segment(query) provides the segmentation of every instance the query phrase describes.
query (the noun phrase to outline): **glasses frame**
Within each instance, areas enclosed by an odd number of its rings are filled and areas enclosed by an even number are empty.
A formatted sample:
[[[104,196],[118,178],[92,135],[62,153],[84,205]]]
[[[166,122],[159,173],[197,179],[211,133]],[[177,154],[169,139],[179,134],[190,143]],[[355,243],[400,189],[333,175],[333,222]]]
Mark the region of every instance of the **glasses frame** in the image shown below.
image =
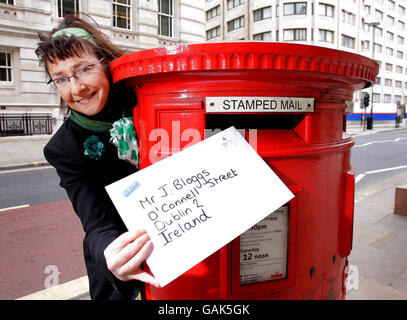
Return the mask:
[[[70,79],[73,78],[77,79],[77,81],[80,77],[77,75],[79,74],[86,68],[93,67],[102,62],[105,58],[106,57],[103,57],[94,63],[86,65],[80,68],[74,72],[71,76],[67,76],[61,77],[54,79],[50,79],[47,83],[48,85],[52,83],[57,87],[59,87],[61,86],[54,82],[58,80],[61,79],[66,79],[69,81],[66,83],[70,83]]]

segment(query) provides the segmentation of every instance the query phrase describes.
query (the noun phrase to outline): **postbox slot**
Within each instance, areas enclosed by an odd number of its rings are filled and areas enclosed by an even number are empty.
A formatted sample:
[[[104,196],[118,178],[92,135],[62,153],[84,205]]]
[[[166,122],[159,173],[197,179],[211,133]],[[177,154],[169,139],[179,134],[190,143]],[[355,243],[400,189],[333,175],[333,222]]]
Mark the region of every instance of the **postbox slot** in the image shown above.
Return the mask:
[[[272,115],[268,114],[232,114],[206,114],[206,129],[221,129],[223,130],[233,126],[237,129],[283,129],[292,130],[300,124],[306,115],[300,114],[295,115],[287,114]]]
[[[303,114],[232,114],[206,114],[206,133],[217,133],[217,130],[223,130],[233,126],[241,132],[244,131],[246,138],[256,136],[257,146],[293,145],[309,143],[310,135],[309,115]]]

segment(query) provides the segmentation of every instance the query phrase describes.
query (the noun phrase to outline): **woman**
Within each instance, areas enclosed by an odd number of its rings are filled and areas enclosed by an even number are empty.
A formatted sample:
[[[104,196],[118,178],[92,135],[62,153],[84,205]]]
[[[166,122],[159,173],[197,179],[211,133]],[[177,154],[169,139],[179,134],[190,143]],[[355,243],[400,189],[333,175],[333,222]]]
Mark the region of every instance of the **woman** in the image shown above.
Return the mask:
[[[127,161],[119,160],[117,147],[109,141],[118,144],[117,137],[110,137],[118,133],[112,125],[116,120],[132,114],[132,108],[136,103],[134,93],[120,84],[114,84],[109,69],[109,63],[123,53],[109,42],[103,33],[73,13],[64,19],[59,26],[47,35],[42,34],[36,53],[49,78],[49,83],[55,85],[61,95],[61,106],[67,108],[70,116],[44,148],[44,154],[49,163],[55,167],[60,178],[60,185],[66,190],[75,211],[82,223],[85,233],[83,244],[85,262],[88,274],[91,299],[135,299],[145,281],[159,287],[155,277],[141,269],[141,265],[151,252],[152,245],[146,232],[142,230],[128,232],[103,187],[136,171],[136,157]]]

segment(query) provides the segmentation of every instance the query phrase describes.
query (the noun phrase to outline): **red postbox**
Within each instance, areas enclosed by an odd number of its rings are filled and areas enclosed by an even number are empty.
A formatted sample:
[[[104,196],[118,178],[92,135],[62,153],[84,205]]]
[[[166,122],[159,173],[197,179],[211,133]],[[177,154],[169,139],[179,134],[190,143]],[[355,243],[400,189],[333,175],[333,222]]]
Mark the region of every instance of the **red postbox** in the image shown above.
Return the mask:
[[[354,189],[354,175],[350,161],[350,152],[354,142],[346,133],[346,109],[351,103],[355,91],[373,85],[378,71],[378,64],[371,59],[347,52],[312,46],[282,43],[250,42],[191,44],[146,50],[129,54],[114,60],[111,67],[115,82],[123,80],[137,92],[138,104],[134,111],[134,120],[140,143],[140,167],[143,168],[202,139],[216,129],[224,129],[233,125],[243,133],[259,154],[296,196],[278,212],[279,226],[270,240],[260,236],[259,244],[263,252],[247,247],[246,238],[250,233],[261,231],[262,225],[273,222],[264,221],[227,245],[163,288],[159,289],[146,285],[146,299],[343,299],[345,295],[346,268],[352,244]],[[273,247],[267,253],[267,246]]]

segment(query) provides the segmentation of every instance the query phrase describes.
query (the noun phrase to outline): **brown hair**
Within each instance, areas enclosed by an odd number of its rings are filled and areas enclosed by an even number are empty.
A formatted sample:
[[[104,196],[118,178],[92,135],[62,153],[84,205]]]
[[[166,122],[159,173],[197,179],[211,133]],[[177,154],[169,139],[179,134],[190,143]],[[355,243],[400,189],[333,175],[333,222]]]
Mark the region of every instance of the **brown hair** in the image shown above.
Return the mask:
[[[124,52],[110,42],[106,35],[101,32],[96,22],[88,15],[82,13],[81,16],[87,16],[96,25],[94,26],[79,17],[79,13],[72,13],[64,18],[59,25],[59,26],[48,33],[40,33],[39,35],[40,41],[35,52],[39,59],[40,65],[42,65],[49,76],[47,65],[47,63],[54,63],[55,60],[64,60],[68,58],[90,52],[95,54],[100,59],[104,57],[106,61],[110,61],[122,55]],[[92,42],[74,35],[66,36],[65,35],[53,37],[53,34],[59,30],[72,27],[81,28],[87,30],[91,35],[96,45]]]
[[[79,13],[72,13],[64,18],[59,25],[48,33],[39,33],[40,41],[35,52],[39,60],[40,65],[43,66],[49,78],[51,78],[49,74],[47,63],[53,63],[57,60],[64,60],[74,56],[79,56],[84,53],[94,53],[98,59],[105,58],[103,65],[108,75],[111,84],[112,86],[113,82],[108,66],[110,61],[124,54],[123,51],[111,43],[106,35],[101,32],[98,25],[89,15],[82,13],[80,15],[88,17],[92,21],[94,25],[85,21],[79,16]],[[53,37],[53,34],[59,30],[72,27],[81,28],[87,30],[91,35],[94,42],[73,35],[69,36],[62,35]],[[67,114],[70,109],[61,97],[60,102],[60,107]]]

